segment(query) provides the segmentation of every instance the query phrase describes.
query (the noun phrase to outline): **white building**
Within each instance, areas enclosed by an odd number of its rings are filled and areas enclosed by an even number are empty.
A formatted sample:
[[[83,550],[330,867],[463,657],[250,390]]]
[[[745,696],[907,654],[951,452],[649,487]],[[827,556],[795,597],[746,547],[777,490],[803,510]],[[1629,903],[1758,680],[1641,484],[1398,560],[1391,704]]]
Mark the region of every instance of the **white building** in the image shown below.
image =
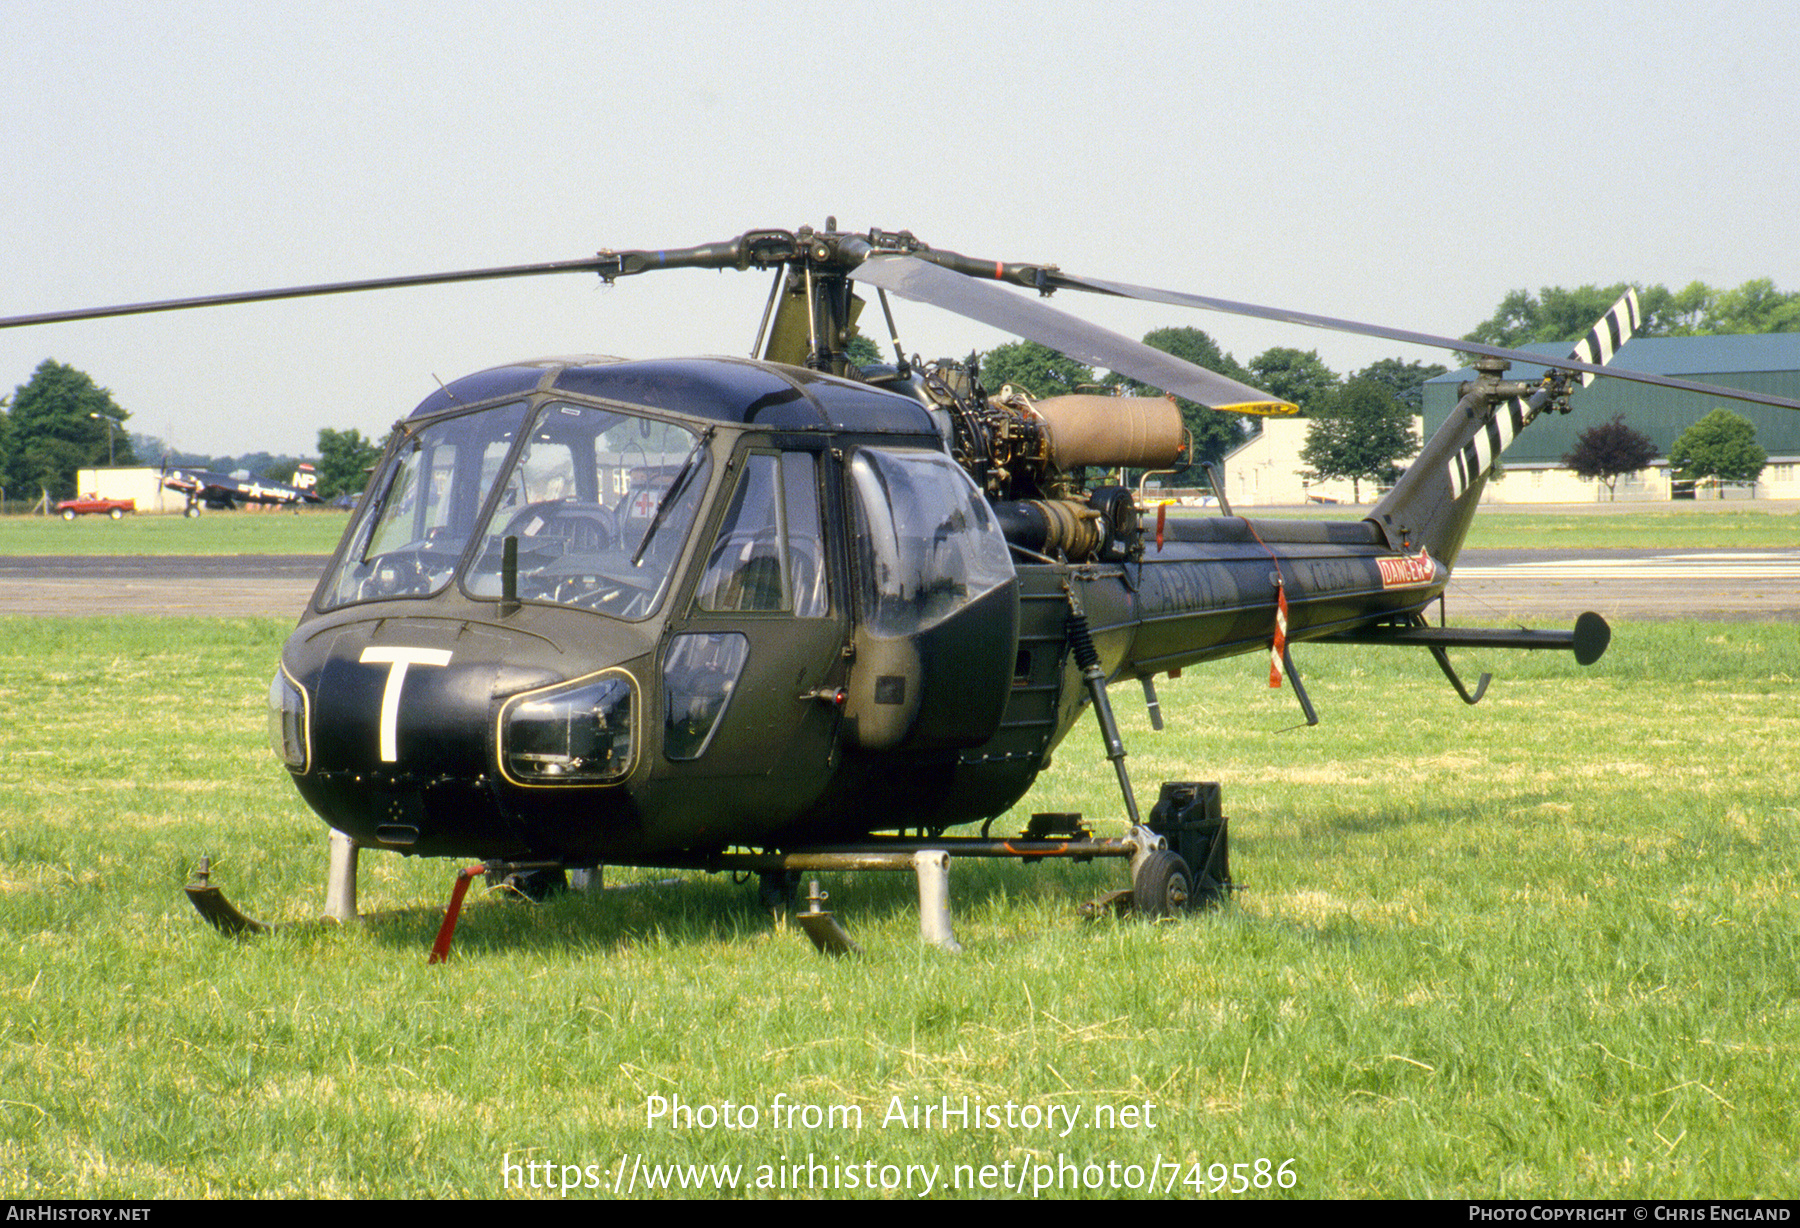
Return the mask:
[[[1225,456],[1223,463],[1226,498],[1235,506],[1299,505],[1308,502],[1352,503],[1354,488],[1350,480],[1309,481],[1304,475],[1306,468],[1300,458],[1312,420],[1298,417],[1280,418],[1263,418],[1263,431]],[[1360,492],[1364,503],[1373,503],[1379,493],[1372,483],[1362,482]],[[1420,434],[1422,420],[1414,417],[1414,432]]]
[[[119,467],[115,468],[85,468],[76,470],[76,489],[78,495],[96,494],[105,498],[135,500],[137,512],[145,514],[182,514],[186,506],[186,498],[182,493],[163,489],[161,469],[153,467]]]

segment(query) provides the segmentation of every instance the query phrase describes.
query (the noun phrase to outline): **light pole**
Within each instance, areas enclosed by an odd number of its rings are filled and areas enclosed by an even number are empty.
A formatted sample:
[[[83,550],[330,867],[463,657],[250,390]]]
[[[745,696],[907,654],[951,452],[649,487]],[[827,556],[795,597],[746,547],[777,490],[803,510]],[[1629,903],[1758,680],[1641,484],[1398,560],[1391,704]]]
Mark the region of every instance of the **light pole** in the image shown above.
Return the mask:
[[[89,418],[104,421],[107,427],[109,457],[108,468],[114,467],[114,447],[113,438],[114,422],[109,416],[94,412],[90,412]]]

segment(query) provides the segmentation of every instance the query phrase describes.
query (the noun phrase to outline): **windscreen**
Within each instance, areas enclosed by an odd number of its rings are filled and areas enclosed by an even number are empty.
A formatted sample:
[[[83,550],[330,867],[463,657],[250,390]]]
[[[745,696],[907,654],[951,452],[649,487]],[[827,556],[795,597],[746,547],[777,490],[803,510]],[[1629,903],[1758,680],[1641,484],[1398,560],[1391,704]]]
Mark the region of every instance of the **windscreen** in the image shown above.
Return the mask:
[[[374,491],[326,588],[326,608],[368,601],[431,596],[444,591],[461,568],[464,592],[480,600],[502,598],[504,540],[517,539],[517,596],[521,601],[565,604],[628,619],[646,618],[659,607],[708,480],[710,465],[699,432],[632,412],[559,402],[546,405],[529,418],[522,401],[438,420],[407,437],[375,478]]]
[[[629,619],[646,618],[659,607],[707,483],[709,464],[701,435],[676,424],[620,411],[555,402],[541,409],[519,454],[507,472],[468,569],[464,587],[471,597],[496,600],[503,595],[502,563],[505,538],[517,539],[517,596],[522,600],[568,605]]]
[[[437,421],[408,437],[374,479],[375,497],[368,502],[325,593],[326,608],[364,601],[431,596],[447,587],[465,551],[495,481],[525,419],[525,404],[518,402]]]

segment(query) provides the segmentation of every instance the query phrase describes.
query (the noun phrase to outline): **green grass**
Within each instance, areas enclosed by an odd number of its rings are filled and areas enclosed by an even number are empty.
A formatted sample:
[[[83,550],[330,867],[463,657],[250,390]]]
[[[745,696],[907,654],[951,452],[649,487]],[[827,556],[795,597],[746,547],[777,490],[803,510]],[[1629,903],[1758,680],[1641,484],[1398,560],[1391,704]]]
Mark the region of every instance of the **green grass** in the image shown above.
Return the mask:
[[[1459,661],[1498,674],[1482,705],[1464,709],[1424,654],[1301,647],[1297,654],[1325,724],[1305,731],[1289,691],[1269,692],[1261,659],[1242,657],[1162,685],[1170,730],[1149,733],[1131,687],[1115,689],[1141,795],[1163,778],[1224,780],[1241,897],[1228,911],[1172,923],[1078,922],[1073,904],[1123,882],[1119,867],[957,865],[951,881],[961,958],[919,946],[910,876],[826,877],[834,908],[869,954],[834,962],[755,910],[753,889],[694,874],[679,889],[471,907],[450,966],[426,967],[430,913],[344,930],[227,942],[200,923],[178,891],[196,855],[210,851],[230,896],[254,915],[303,918],[322,906],[324,835],[264,749],[263,702],[286,620],[12,620],[0,625],[0,1197],[504,1195],[502,1164],[551,1163],[608,1181],[635,1155],[649,1163],[841,1165],[1009,1165],[1055,1180],[1058,1165],[1169,1163],[1205,1192],[1234,1164],[1289,1160],[1301,1197],[1788,1197],[1800,1176],[1791,1119],[1800,1084],[1799,627],[1755,624],[1621,624],[1608,657],[1586,672],[1549,653]],[[945,1132],[881,1124],[888,1108],[969,1098],[987,1104],[1080,1109],[1084,1126],[1063,1139],[1019,1125]],[[1098,733],[1079,727],[1028,801],[1028,809],[1119,813]],[[365,910],[444,902],[454,866],[366,853],[361,884]],[[752,1130],[646,1121],[652,1096],[759,1109]],[[773,1123],[776,1100],[863,1110],[862,1127]],[[1089,1130],[1094,1109],[1148,1104],[1151,1123]]]
[[[1715,508],[1692,504],[1681,510],[1657,509],[1577,514],[1534,512],[1487,512],[1476,517],[1465,545],[1472,548],[1607,547],[1678,548],[1730,547],[1747,548],[1800,548],[1800,515],[1792,511],[1745,510],[1740,503]]]
[[[66,522],[57,517],[0,516],[0,556],[57,555],[259,555],[326,554],[334,550],[347,524],[347,513],[319,508],[299,511],[208,511],[195,520],[176,515],[129,515],[118,521],[90,516]]]

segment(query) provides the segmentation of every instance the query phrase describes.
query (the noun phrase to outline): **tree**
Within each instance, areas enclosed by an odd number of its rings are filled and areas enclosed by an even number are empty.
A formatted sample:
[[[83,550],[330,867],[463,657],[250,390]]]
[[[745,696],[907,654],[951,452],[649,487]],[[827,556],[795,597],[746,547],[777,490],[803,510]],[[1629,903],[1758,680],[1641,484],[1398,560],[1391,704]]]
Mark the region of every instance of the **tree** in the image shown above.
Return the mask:
[[[1512,349],[1534,342],[1574,341],[1582,337],[1627,289],[1625,282],[1609,287],[1586,285],[1572,289],[1545,286],[1536,297],[1523,290],[1515,290],[1507,295],[1493,316],[1462,339]],[[1647,335],[1652,330],[1647,326],[1639,331]]]
[[[1410,414],[1386,388],[1372,380],[1358,379],[1346,384],[1327,400],[1321,412],[1315,416],[1300,458],[1318,479],[1343,478],[1353,481],[1353,500],[1360,503],[1360,482],[1365,479],[1377,484],[1393,482],[1398,470],[1397,461],[1412,454],[1419,446]]]
[[[1789,332],[1800,331],[1800,293],[1783,294],[1775,290],[1772,280],[1764,278],[1750,281],[1735,289],[1718,293],[1711,303],[1705,319],[1709,331],[1724,334]]]
[[[1677,292],[1657,284],[1639,289],[1642,320],[1637,336],[1677,336],[1800,331],[1800,292],[1785,294],[1776,290],[1770,278],[1749,280],[1737,289],[1719,290],[1697,281]],[[1626,290],[1626,282],[1606,287],[1545,287],[1535,296],[1522,289],[1510,292],[1491,317],[1462,339],[1510,348],[1533,342],[1574,341],[1580,339]]]
[[[1248,365],[1250,377],[1246,382],[1281,399],[1297,405],[1302,416],[1313,417],[1322,413],[1328,400],[1341,387],[1340,378],[1321,361],[1316,350],[1303,352],[1289,347],[1274,347],[1255,357]]]
[[[6,487],[10,481],[9,471],[11,458],[13,454],[11,416],[9,410],[11,397],[0,398],[0,488]],[[0,512],[5,509],[0,505]]]
[[[1186,465],[1196,467],[1207,462],[1217,463],[1249,436],[1254,420],[1251,416],[1217,411],[1184,398],[1176,400],[1184,424],[1193,438],[1193,451]],[[1192,327],[1171,327],[1151,331],[1142,338],[1144,344],[1241,383],[1253,384],[1251,375],[1202,330]],[[1113,375],[1108,379],[1128,395],[1153,396],[1162,392],[1129,378]],[[1196,474],[1176,480],[1197,483],[1205,480]]]
[[[980,367],[980,379],[983,387],[996,394],[1007,383],[1037,398],[1071,394],[1098,382],[1093,369],[1037,342],[1022,340],[1000,345],[983,357]]]
[[[1755,483],[1767,461],[1766,451],[1755,443],[1755,427],[1749,420],[1724,408],[1717,408],[1682,433],[1671,447],[1669,457],[1671,467],[1683,480]]]
[[[1574,448],[1562,458],[1564,463],[1580,476],[1597,480],[1606,487],[1610,500],[1615,497],[1618,478],[1645,469],[1658,452],[1651,438],[1626,425],[1622,415],[1616,415],[1608,421],[1583,430],[1577,437]]]
[[[358,430],[339,431],[323,427],[318,434],[318,447],[320,456],[318,492],[321,498],[329,500],[344,494],[359,494],[368,481],[367,470],[379,460],[381,453],[380,445],[363,437]]]
[[[109,456],[108,435],[112,434],[111,456],[115,464],[136,464],[130,438],[122,425],[129,414],[115,403],[109,391],[96,386],[91,376],[47,358],[35,371],[31,381],[15,390],[10,416],[10,440],[5,454],[0,457],[0,485],[21,493],[46,488],[55,499],[74,495],[77,469],[104,466]]]
[[[854,331],[850,337],[845,349],[846,360],[853,365],[859,367],[880,364],[886,361],[880,348],[875,341],[859,331]]]
[[[1378,383],[1388,390],[1409,413],[1417,415],[1422,412],[1423,398],[1422,387],[1425,382],[1447,372],[1447,368],[1440,364],[1426,364],[1416,361],[1407,364],[1396,358],[1388,358],[1376,362],[1351,376],[1351,380],[1366,379]]]
[[[1711,327],[1711,321],[1719,292],[1701,282],[1694,281],[1681,291],[1671,291],[1660,285],[1649,286],[1640,292],[1640,307],[1644,320],[1639,335],[1693,336],[1722,330]]]

